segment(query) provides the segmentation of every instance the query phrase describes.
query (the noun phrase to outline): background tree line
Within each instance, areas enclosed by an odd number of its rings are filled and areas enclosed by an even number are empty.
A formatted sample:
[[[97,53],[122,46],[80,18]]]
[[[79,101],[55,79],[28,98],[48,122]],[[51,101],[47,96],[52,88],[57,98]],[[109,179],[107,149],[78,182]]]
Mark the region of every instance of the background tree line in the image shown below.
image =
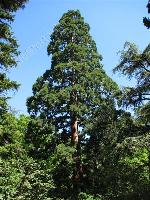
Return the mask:
[[[48,55],[51,56],[51,67],[45,71],[45,73],[38,78],[32,88],[33,94],[27,100],[27,106],[30,117],[22,115],[16,117],[10,110],[7,100],[9,97],[9,90],[18,90],[19,84],[8,78],[7,73],[12,67],[17,66],[18,46],[11,29],[11,22],[13,22],[15,13],[19,8],[23,8],[27,0],[1,1],[0,14],[0,34],[1,38],[0,45],[1,49],[0,60],[0,153],[0,199],[9,200],[27,200],[74,199],[84,200],[82,199],[113,200],[125,200],[129,199],[146,200],[150,198],[150,99],[150,44],[141,52],[134,43],[125,43],[124,48],[120,53],[120,61],[117,67],[114,68],[114,73],[119,72],[130,79],[135,78],[136,82],[135,87],[130,87],[120,88],[105,72],[101,63],[103,57],[97,52],[96,44],[89,33],[90,28],[81,15],[79,10],[71,10],[64,14],[55,27],[51,35],[47,50]],[[143,21],[145,26],[149,29],[149,19],[144,17]],[[126,110],[128,108],[132,109],[132,114]]]

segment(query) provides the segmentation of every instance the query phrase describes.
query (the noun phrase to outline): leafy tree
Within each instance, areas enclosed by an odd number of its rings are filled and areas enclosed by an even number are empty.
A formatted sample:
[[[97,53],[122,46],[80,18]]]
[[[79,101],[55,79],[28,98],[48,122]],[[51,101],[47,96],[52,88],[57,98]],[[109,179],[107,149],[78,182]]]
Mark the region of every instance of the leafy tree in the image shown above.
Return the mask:
[[[121,110],[116,110],[108,107],[100,110],[98,115],[90,129],[86,132],[90,134],[89,140],[88,138],[83,152],[84,157],[83,161],[84,177],[84,191],[88,194],[96,196],[100,194],[103,198],[102,199],[120,200],[133,199],[142,199],[147,200],[149,197],[149,170],[148,149],[145,143],[149,140],[142,136],[148,133],[144,125],[143,127],[140,123],[135,121],[134,117],[131,116],[131,114]],[[128,163],[129,159],[132,162]]]
[[[24,145],[24,139],[25,133],[27,129],[27,125],[29,120],[29,117],[24,117],[26,116],[22,115],[18,118],[16,118],[13,114],[6,112],[0,119],[0,156],[1,154],[0,163],[0,194],[2,199],[13,199],[13,198],[17,192],[17,188],[21,181],[24,174],[23,163],[23,161],[26,155],[26,153]]]

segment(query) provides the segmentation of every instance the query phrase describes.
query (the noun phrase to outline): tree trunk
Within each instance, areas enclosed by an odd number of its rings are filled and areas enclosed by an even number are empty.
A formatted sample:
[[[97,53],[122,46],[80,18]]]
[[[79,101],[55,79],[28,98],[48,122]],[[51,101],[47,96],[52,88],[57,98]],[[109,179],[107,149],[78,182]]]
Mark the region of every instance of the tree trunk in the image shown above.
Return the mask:
[[[76,119],[72,121],[71,126],[71,141],[73,145],[77,145],[78,143],[79,138],[78,137],[78,123],[77,119]]]
[[[76,149],[76,151],[73,156],[73,157],[75,164],[73,172],[72,181],[73,179],[73,187],[76,194],[77,195],[82,191],[83,185],[83,169],[81,159],[81,150],[79,137],[78,132],[78,119],[76,118],[75,117],[73,121],[72,119],[71,128],[71,141],[72,145],[74,145]]]

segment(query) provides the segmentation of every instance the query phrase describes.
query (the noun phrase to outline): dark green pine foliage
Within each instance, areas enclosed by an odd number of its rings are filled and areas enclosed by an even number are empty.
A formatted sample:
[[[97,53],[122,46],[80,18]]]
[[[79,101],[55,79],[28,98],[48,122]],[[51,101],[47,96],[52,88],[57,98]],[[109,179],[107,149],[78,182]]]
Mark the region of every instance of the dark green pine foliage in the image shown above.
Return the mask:
[[[78,10],[77,11],[71,10],[64,14],[60,20],[58,25],[56,25],[53,32],[50,37],[50,42],[47,49],[49,55],[51,55],[51,68],[47,70],[42,76],[38,78],[36,82],[33,86],[33,95],[27,101],[28,112],[30,113],[33,118],[33,122],[30,127],[32,130],[30,130],[28,135],[29,141],[33,143],[33,148],[38,145],[40,152],[40,147],[42,142],[49,146],[50,133],[59,133],[63,131],[63,138],[60,136],[61,141],[65,140],[69,136],[74,134],[73,129],[74,125],[76,130],[79,126],[75,125],[78,123],[80,127],[84,127],[86,120],[90,118],[103,103],[107,104],[111,99],[113,92],[117,89],[117,85],[107,76],[100,62],[102,58],[97,51],[96,45],[89,33],[90,28],[88,24],[84,22],[84,19]],[[39,121],[39,127],[37,131],[33,130],[33,125]],[[77,129],[75,133],[78,137]],[[42,147],[48,150],[48,147]]]
[[[18,45],[11,28],[11,24],[14,20],[14,14],[19,8],[23,8],[25,3],[28,1],[26,0],[13,0],[15,1],[7,0],[1,0],[0,3],[0,51],[0,112],[2,112],[2,110],[6,109],[7,106],[6,101],[7,97],[6,94],[9,90],[13,89],[17,89],[19,85],[14,81],[10,80],[7,76],[7,72],[8,72],[10,68],[15,67],[17,64],[16,57],[19,53],[17,49]]]
[[[149,29],[150,27],[150,19],[146,17],[144,17],[143,20],[144,25]],[[148,11],[149,14],[150,12],[150,2],[149,0],[147,5]]]
[[[145,48],[143,52],[139,51],[139,50],[136,45],[132,43],[126,42],[124,46],[123,52],[122,50],[121,53],[121,57],[120,62],[118,66],[114,68],[114,72],[119,72],[126,76],[130,79],[133,78],[137,81],[135,87],[126,87],[124,90],[123,96],[122,98],[123,104],[127,105],[137,106],[142,103],[150,101],[150,44]]]

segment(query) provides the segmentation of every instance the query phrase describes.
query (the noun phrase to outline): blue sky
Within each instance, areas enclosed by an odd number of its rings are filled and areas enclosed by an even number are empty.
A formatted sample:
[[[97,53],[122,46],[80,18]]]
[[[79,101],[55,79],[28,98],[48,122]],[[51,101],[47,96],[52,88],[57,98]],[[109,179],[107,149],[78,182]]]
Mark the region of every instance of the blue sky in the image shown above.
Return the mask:
[[[12,99],[9,101],[12,107],[17,111],[21,113],[27,113],[26,108],[26,98],[32,95],[32,86],[38,76],[42,75],[45,70],[50,67],[50,59],[47,55],[47,47],[49,39],[49,36],[52,32],[53,28],[58,22],[64,12],[73,9],[79,9],[86,22],[90,25],[91,29],[90,32],[97,45],[99,53],[103,56],[103,60],[104,68],[109,76],[111,76],[120,86],[132,84],[126,79],[118,75],[113,75],[112,70],[117,64],[119,61],[118,51],[123,49],[123,44],[127,41],[136,43],[141,50],[148,45],[149,41],[150,33],[144,26],[142,22],[142,18],[147,15],[146,5],[148,0],[37,0],[29,0],[29,2],[24,10],[20,10],[17,12],[15,21],[12,26],[13,27],[13,31],[19,43],[21,54],[18,60],[20,60],[18,67],[12,70],[9,75],[11,79],[18,81],[21,85],[20,89],[14,94]]]

